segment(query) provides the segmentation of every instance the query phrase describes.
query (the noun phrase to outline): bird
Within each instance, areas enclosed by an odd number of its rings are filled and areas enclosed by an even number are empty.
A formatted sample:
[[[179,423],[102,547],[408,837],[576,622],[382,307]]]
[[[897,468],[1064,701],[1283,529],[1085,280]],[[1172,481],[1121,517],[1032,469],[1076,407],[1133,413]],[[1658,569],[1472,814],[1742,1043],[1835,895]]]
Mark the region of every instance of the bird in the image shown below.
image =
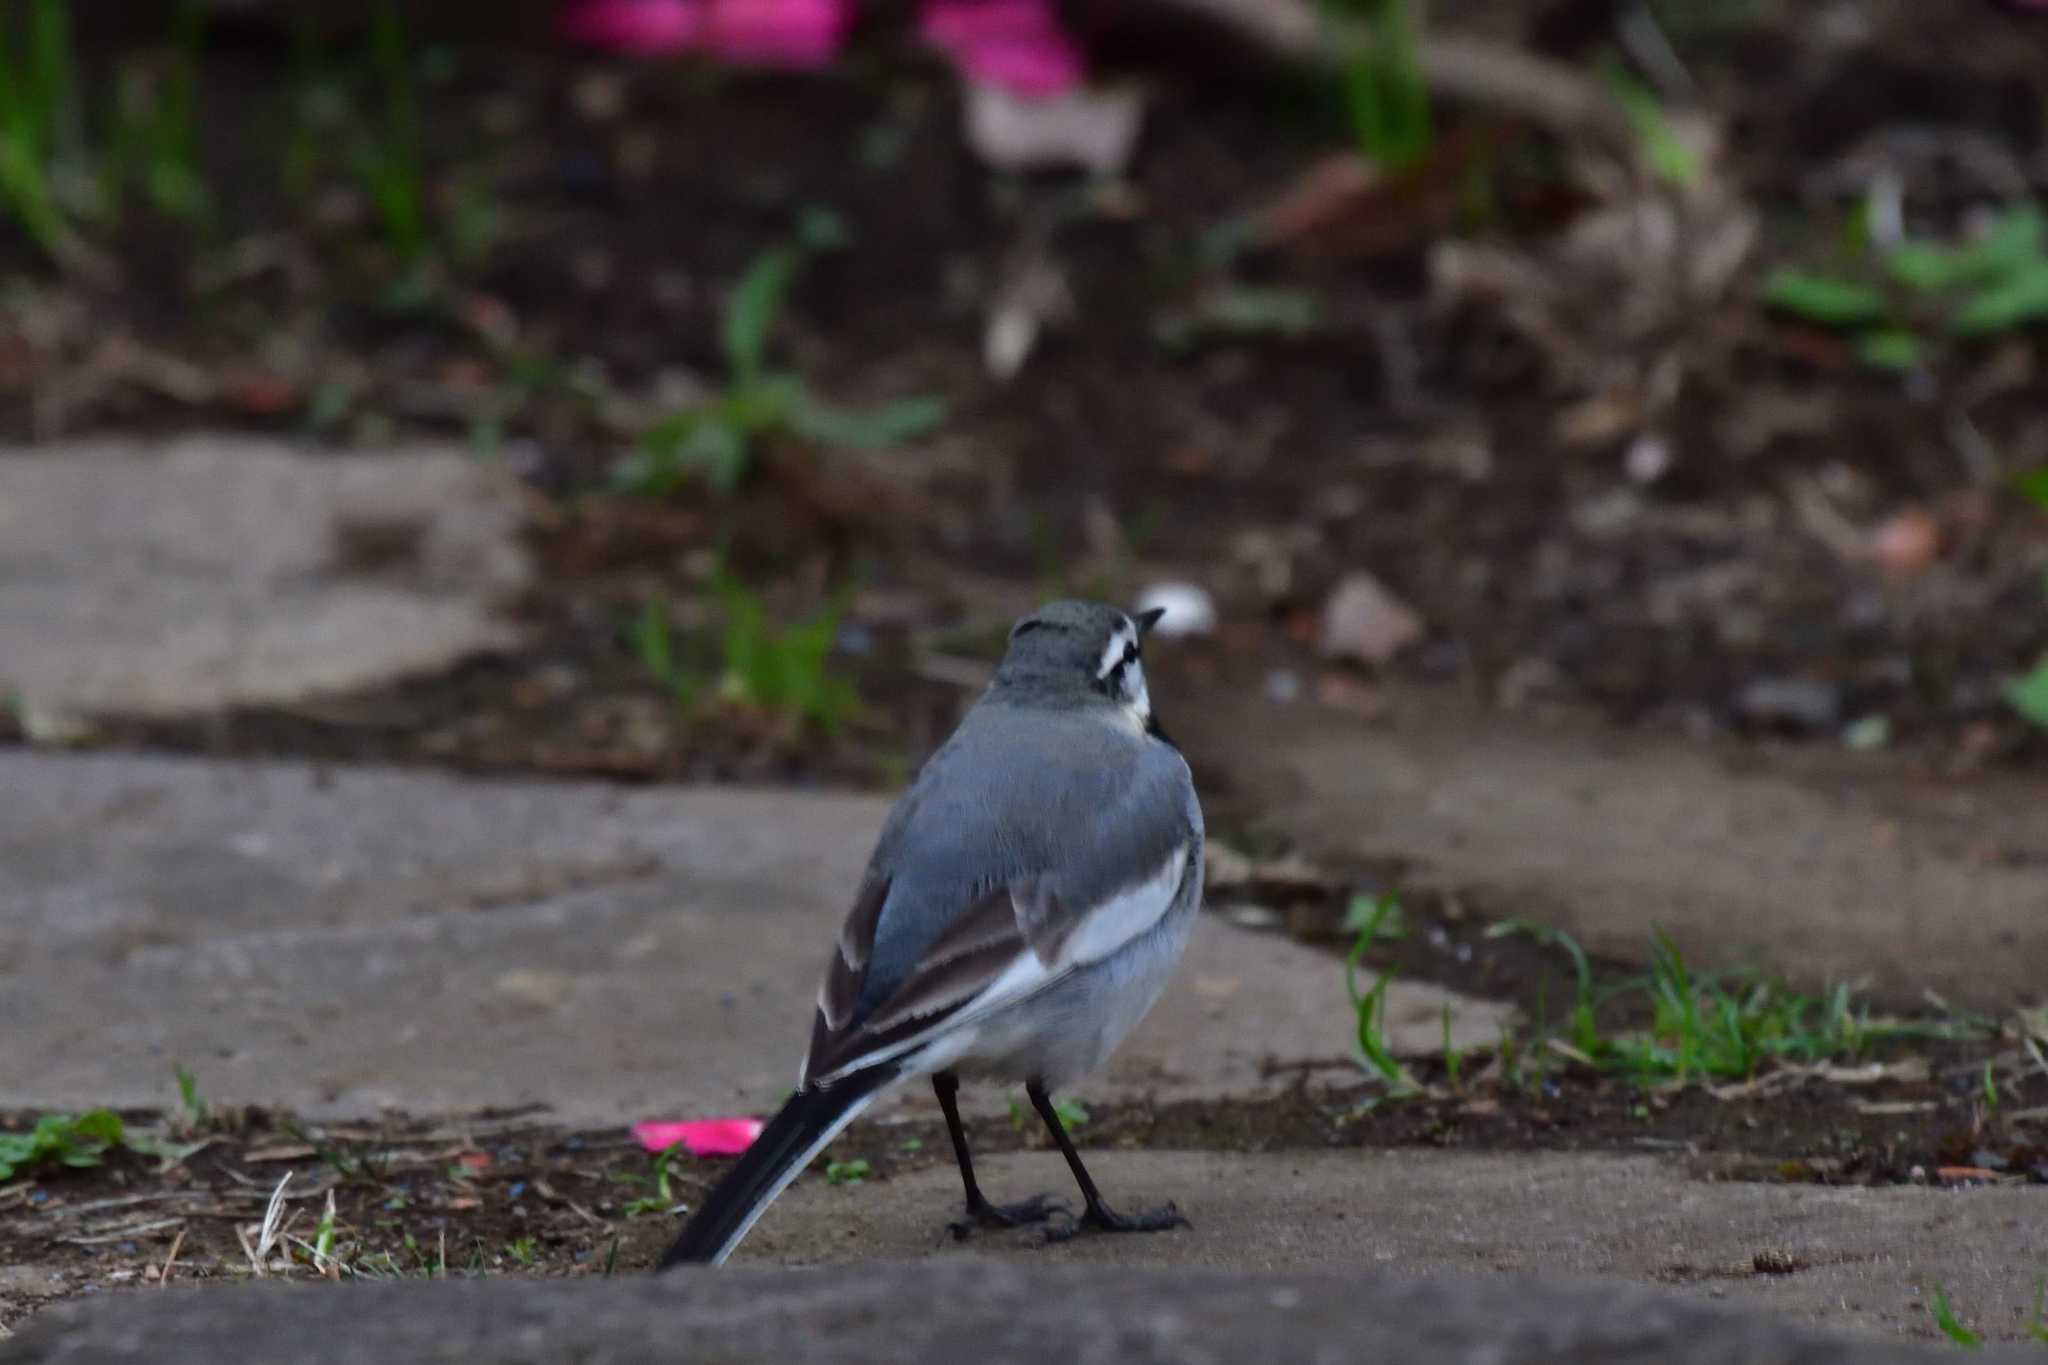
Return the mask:
[[[797,1089],[699,1206],[656,1268],[724,1261],[774,1200],[859,1113],[896,1086],[928,1076],[944,1117],[964,1188],[966,1218],[951,1227],[962,1238],[978,1229],[1046,1223],[1053,1239],[1093,1232],[1161,1231],[1188,1223],[1173,1204],[1124,1214],[1103,1201],[1050,1096],[1103,1063],[1160,996],[1189,937],[1202,899],[1204,823],[1189,766],[1152,711],[1141,646],[1164,609],[1130,613],[1099,602],[1055,601],[1015,621],[991,682],[891,809],[829,956]],[[1065,1159],[1085,1205],[1078,1217],[1048,1195],[1001,1206],[981,1192],[956,1100],[962,1078],[1020,1084]]]

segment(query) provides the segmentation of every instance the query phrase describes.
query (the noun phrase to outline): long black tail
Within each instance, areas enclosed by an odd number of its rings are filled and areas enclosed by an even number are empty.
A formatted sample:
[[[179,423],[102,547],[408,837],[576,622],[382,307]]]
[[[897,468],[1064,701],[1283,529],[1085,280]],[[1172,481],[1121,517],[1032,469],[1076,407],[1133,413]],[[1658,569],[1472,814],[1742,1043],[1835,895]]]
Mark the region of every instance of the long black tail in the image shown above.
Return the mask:
[[[739,1242],[764,1210],[846,1124],[898,1075],[894,1067],[884,1065],[865,1069],[829,1085],[797,1092],[767,1124],[730,1172],[715,1186],[658,1263],[657,1271],[688,1263],[720,1264]]]

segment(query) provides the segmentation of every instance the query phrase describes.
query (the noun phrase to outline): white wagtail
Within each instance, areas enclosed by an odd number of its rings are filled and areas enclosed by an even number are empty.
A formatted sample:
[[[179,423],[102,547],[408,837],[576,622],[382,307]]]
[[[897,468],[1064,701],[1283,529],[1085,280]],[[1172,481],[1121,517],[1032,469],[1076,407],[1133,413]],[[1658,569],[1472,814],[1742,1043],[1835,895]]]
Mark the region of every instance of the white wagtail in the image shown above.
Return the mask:
[[[961,1075],[1022,1084],[1069,1165],[1086,1205],[1077,1225],[1107,1231],[1157,1231],[1186,1222],[1172,1206],[1127,1216],[1106,1206],[1055,1111],[1050,1092],[1100,1066],[1160,995],[1192,929],[1202,890],[1204,825],[1188,767],[1152,716],[1139,642],[1162,613],[1127,614],[1099,603],[1055,602],[1016,623],[992,683],[892,810],[845,921],[819,994],[812,1037],[796,1091],[698,1210],[659,1264],[723,1261],[775,1198],[853,1118],[897,1082],[929,1074],[946,1120],[965,1189],[968,1228],[1046,1221],[1060,1206],[1044,1197],[1005,1207],[987,1201],[977,1184],[955,1099]]]

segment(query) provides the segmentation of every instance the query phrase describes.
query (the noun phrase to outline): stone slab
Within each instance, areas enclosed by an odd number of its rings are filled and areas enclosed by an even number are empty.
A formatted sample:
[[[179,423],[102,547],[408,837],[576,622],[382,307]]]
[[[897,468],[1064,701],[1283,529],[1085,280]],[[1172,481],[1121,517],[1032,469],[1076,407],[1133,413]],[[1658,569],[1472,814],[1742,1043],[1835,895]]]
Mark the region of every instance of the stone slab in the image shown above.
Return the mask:
[[[2048,1264],[2048,1188],[1829,1188],[1706,1180],[1672,1157],[1560,1153],[1467,1153],[1398,1149],[1331,1152],[1090,1151],[1084,1157],[1110,1204],[1131,1209],[1173,1201],[1193,1225],[1170,1233],[1045,1243],[1035,1229],[982,1235],[961,1247],[945,1228],[959,1214],[959,1177],[944,1164],[888,1180],[836,1186],[809,1174],[783,1195],[736,1251],[732,1264],[819,1265],[881,1258],[999,1256],[1030,1265],[1153,1266],[1177,1271],[1376,1272],[1565,1276],[1602,1283],[1617,1294],[1642,1283],[1666,1285],[1700,1303],[1721,1302],[1868,1337],[1933,1339],[1932,1294],[1943,1288],[1962,1320],[1989,1338],[2020,1339]],[[984,1190],[998,1202],[1046,1191],[1073,1202],[1073,1185],[1056,1151],[991,1154],[975,1163]],[[1790,1255],[1793,1273],[1758,1273],[1758,1255]],[[646,1228],[635,1250],[651,1257],[672,1229]]]
[[[495,781],[377,770],[0,750],[0,987],[13,1043],[0,1051],[0,1107],[167,1104],[174,1063],[191,1067],[210,1101],[286,1106],[311,1115],[365,1115],[387,1105],[425,1113],[539,1102],[572,1123],[763,1111],[793,1085],[822,965],[888,803],[867,796]],[[1082,1089],[1089,1098],[1263,1093],[1292,1081],[1267,1064],[1344,1058],[1352,1021],[1339,964],[1331,956],[1205,916],[1174,987],[1106,1072]],[[1438,1047],[1444,993],[1422,983],[1394,983],[1387,1012],[1395,1043],[1413,1053]],[[1497,1038],[1504,1011],[1485,1002],[1453,1000],[1455,1041],[1464,1047]],[[973,1090],[971,1104],[1001,1109],[1008,1097]]]
[[[158,443],[108,439],[0,450],[0,695],[15,693],[29,726],[54,729],[95,714],[182,715],[352,691],[435,670],[517,639],[500,610],[528,581],[529,565],[519,539],[525,504],[516,480],[457,448],[409,449],[381,455],[347,455],[245,437],[214,435]]]
[[[1590,951],[1625,960],[1644,960],[1655,928],[1667,930],[1695,963],[1776,968],[1811,987],[1852,981],[1900,1004],[1919,1004],[1926,990],[1989,1012],[2042,1003],[2048,984],[2048,785],[2025,774],[1946,778],[1876,755],[1738,750],[1447,703],[1438,696],[1389,692],[1386,716],[1370,725],[1308,704],[1278,705],[1251,694],[1191,688],[1171,719],[1209,791],[1214,824],[1262,826],[1331,864],[1397,864],[1407,891],[1460,893],[1489,914],[1547,920],[1573,933]]]
[[[1386,1359],[1468,1365],[1897,1365],[1948,1358],[1933,1348],[1831,1338],[1769,1316],[1718,1308],[1654,1289],[1509,1278],[1412,1277],[1389,1272],[1245,1274],[1040,1266],[965,1260],[874,1265],[809,1273],[763,1270],[688,1271],[658,1279],[455,1282],[125,1294],[53,1307],[0,1351],[8,1365],[216,1364],[220,1360],[290,1360],[302,1365],[491,1361],[499,1365],[611,1365],[676,1358],[728,1362],[978,1362],[982,1365],[1153,1365],[1279,1360],[1315,1365]],[[2029,1358],[1992,1350],[1977,1359]]]

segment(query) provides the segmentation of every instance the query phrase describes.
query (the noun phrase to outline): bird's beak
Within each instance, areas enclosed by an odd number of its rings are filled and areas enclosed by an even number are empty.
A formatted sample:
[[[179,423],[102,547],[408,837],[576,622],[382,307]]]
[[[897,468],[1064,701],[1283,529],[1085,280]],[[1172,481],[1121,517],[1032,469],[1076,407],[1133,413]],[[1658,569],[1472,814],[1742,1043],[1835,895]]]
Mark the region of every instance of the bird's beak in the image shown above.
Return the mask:
[[[1162,606],[1153,608],[1136,614],[1133,618],[1138,628],[1141,637],[1147,635],[1151,630],[1166,613],[1166,608]]]

